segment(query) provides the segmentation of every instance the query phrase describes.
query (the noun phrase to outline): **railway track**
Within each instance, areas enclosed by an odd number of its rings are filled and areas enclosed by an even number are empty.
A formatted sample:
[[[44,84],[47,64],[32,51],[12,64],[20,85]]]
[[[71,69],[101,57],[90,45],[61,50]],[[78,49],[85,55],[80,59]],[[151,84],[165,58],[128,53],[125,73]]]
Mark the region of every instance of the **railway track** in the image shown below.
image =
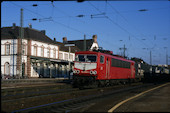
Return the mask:
[[[42,112],[71,112],[78,109],[85,108],[83,107],[87,108],[92,105],[93,105],[93,102],[91,101],[99,100],[101,99],[117,93],[126,92],[124,91],[132,90],[144,87],[147,87],[151,85],[152,84],[140,84],[140,85],[135,84],[130,86],[124,86],[122,85],[111,87],[102,88],[92,89],[81,90],[70,92],[64,96],[68,98],[64,98],[57,101],[52,102],[48,102],[47,104],[36,105],[31,107],[26,107],[22,109],[17,110],[13,110],[13,112]],[[59,95],[58,97],[55,98],[59,98]],[[55,100],[54,97],[53,99]]]
[[[24,87],[9,88],[7,89],[1,89],[1,100],[4,101],[9,100],[15,98],[13,99],[28,97],[36,96],[40,95],[44,95],[58,93],[63,92],[69,90],[73,90],[72,86],[68,84],[48,84],[42,85],[42,84],[40,85],[27,85],[27,88],[26,86]],[[24,86],[26,84],[20,84]]]

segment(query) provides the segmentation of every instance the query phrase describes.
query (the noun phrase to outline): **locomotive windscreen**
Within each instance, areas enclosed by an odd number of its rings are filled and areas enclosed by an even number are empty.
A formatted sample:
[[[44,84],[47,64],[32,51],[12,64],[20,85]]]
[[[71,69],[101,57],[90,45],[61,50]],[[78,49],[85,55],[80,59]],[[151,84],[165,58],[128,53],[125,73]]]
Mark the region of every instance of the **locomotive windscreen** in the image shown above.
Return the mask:
[[[77,55],[75,60],[81,62],[96,62],[97,56],[95,55]]]

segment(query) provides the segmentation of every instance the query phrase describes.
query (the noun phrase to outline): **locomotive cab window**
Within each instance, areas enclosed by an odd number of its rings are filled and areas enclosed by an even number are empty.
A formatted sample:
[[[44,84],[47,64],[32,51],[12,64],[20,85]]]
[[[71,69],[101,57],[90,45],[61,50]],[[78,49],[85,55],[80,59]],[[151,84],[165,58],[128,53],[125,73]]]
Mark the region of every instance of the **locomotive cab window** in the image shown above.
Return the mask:
[[[96,56],[94,55],[87,55],[86,58],[86,62],[96,62]]]
[[[75,60],[77,61],[84,62],[85,62],[85,56],[83,55],[77,55]]]
[[[97,56],[95,55],[77,55],[75,61],[84,62],[96,62]]]
[[[104,56],[102,54],[100,57],[100,63],[104,63]]]

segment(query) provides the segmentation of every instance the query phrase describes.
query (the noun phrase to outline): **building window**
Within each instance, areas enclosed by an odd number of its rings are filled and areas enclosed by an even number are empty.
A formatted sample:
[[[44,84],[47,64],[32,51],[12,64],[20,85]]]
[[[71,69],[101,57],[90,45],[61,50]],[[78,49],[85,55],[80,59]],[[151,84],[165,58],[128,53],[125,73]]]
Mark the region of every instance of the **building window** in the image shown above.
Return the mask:
[[[68,60],[68,54],[65,53],[65,60]]]
[[[47,57],[50,58],[50,48],[48,48],[47,51]]]
[[[44,57],[44,47],[42,45],[41,50],[41,56]]]
[[[4,74],[6,75],[10,75],[10,66],[8,62],[5,63],[5,67]]]
[[[56,58],[56,49],[54,49],[53,52],[53,57]]]
[[[70,60],[74,61],[73,60],[73,55],[70,54]]]
[[[22,47],[22,54],[25,55],[26,55],[26,47],[25,43]]]
[[[59,53],[59,59],[63,59],[63,54],[61,53]]]
[[[5,51],[6,49],[5,54],[8,55],[10,54],[10,44],[6,44],[5,47]]]
[[[34,46],[34,55],[37,56],[37,46]]]

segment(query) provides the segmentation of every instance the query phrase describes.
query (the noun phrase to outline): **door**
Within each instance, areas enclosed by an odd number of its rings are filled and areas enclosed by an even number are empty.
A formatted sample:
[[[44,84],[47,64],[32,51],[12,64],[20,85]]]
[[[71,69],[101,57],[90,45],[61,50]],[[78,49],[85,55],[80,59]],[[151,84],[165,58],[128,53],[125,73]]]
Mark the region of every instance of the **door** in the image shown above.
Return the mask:
[[[108,58],[107,57],[106,64],[106,79],[110,78],[109,77],[110,71],[110,63]]]
[[[131,77],[129,78],[134,78],[135,74],[134,62],[133,64],[132,62],[131,67]]]

